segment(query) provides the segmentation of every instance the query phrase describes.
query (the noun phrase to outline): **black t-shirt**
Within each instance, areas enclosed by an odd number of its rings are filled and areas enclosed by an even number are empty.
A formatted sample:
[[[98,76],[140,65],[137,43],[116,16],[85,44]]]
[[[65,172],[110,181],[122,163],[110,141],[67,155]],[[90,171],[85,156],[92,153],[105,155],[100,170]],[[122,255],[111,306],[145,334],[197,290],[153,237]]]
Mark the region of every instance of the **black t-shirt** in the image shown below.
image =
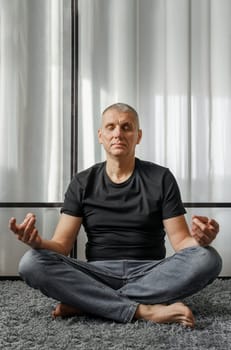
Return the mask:
[[[86,256],[89,261],[96,260],[134,259],[151,260],[157,260],[165,257],[165,234],[163,224],[163,220],[181,215],[185,213],[178,186],[174,177],[168,169],[150,162],[140,160],[136,158],[135,167],[134,171],[131,177],[125,182],[118,184],[112,182],[106,173],[106,162],[99,163],[86,170],[76,174],[71,182],[65,195],[65,200],[61,212],[66,214],[83,218],[83,225],[88,238],[86,246]]]

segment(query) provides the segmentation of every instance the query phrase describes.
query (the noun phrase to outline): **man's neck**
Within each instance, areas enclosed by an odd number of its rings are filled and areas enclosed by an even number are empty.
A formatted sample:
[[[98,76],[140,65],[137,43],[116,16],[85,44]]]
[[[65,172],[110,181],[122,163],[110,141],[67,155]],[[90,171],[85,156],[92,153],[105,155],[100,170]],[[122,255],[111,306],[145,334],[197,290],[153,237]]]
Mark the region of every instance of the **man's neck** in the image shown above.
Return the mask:
[[[107,174],[112,181],[112,182],[117,183],[121,183],[126,181],[132,174],[134,170],[135,164],[135,159],[134,157],[130,159],[107,159],[106,168],[106,170]]]

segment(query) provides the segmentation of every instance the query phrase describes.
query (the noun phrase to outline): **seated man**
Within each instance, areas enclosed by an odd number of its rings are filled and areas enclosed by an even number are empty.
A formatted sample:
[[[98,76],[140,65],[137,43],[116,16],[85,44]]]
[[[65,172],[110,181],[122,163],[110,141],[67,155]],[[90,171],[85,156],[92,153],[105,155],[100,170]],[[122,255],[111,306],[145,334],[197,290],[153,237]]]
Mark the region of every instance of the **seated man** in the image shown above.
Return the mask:
[[[135,158],[135,149],[142,136],[137,113],[133,108],[125,104],[118,103],[108,107],[103,113],[101,127],[98,131],[98,137],[106,152],[106,161],[95,165],[88,169],[77,174],[72,180],[67,190],[58,225],[51,240],[45,240],[35,227],[36,216],[29,213],[21,224],[17,224],[15,217],[10,219],[9,227],[21,241],[33,248],[24,255],[20,262],[19,273],[28,285],[59,301],[53,313],[53,317],[88,314],[107,318],[119,322],[129,322],[136,319],[150,320],[159,323],[170,323],[174,322],[193,327],[195,322],[194,317],[189,307],[182,303],[182,299],[200,290],[213,281],[221,271],[222,262],[217,252],[209,245],[219,232],[219,225],[215,220],[199,216],[193,216],[191,232],[184,217],[185,212],[175,178],[167,168]],[[81,225],[83,225],[88,238],[86,246],[86,262],[68,257],[78,234]],[[165,258],[165,231],[176,253],[172,257]]]

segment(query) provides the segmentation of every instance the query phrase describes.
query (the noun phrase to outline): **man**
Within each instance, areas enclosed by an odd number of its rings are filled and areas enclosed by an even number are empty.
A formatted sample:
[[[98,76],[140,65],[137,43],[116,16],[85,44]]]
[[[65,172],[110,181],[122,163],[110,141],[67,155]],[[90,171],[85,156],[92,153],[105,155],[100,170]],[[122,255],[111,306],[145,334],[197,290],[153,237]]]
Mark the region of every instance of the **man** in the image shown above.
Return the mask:
[[[106,152],[106,162],[97,164],[75,176],[67,190],[60,220],[51,240],[44,240],[35,227],[36,216],[29,213],[21,224],[17,224],[15,218],[10,219],[9,226],[19,239],[33,248],[27,252],[21,260],[18,271],[22,277],[31,287],[39,289],[46,295],[60,301],[53,313],[53,317],[91,314],[121,322],[127,322],[137,319],[149,320],[159,323],[170,323],[174,322],[193,327],[195,322],[191,310],[179,300],[200,290],[217,277],[221,270],[221,259],[216,250],[209,246],[219,231],[219,225],[215,220],[194,215],[191,232],[184,218],[185,210],[182,204],[179,190],[174,177],[168,169],[152,163],[139,160],[135,156],[136,145],[140,143],[142,135],[137,113],[133,108],[125,104],[118,103],[108,107],[103,113],[101,127],[98,131],[98,137]],[[82,223],[88,236],[86,251],[87,262],[68,258]],[[166,258],[164,241],[165,231],[176,253],[172,257]]]

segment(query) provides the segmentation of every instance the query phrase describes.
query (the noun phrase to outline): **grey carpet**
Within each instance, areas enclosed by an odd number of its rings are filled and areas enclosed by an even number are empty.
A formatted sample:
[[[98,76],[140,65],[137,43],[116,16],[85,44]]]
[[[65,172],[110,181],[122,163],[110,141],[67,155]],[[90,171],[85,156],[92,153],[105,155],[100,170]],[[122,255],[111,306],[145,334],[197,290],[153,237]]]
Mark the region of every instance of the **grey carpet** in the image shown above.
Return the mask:
[[[128,324],[120,324],[106,320],[87,317],[74,317],[67,319],[61,319],[51,320],[50,313],[56,302],[42,295],[37,291],[33,290],[20,281],[0,281],[0,349],[25,350],[50,350],[59,349],[72,350],[76,349],[93,350],[149,350],[153,349],[158,350],[189,350],[213,349],[225,350],[231,349],[231,279],[225,280],[218,279],[214,283],[192,297],[184,300],[192,309],[196,318],[196,326],[194,330],[188,329],[176,324],[169,324],[161,325],[143,321],[138,321]]]

